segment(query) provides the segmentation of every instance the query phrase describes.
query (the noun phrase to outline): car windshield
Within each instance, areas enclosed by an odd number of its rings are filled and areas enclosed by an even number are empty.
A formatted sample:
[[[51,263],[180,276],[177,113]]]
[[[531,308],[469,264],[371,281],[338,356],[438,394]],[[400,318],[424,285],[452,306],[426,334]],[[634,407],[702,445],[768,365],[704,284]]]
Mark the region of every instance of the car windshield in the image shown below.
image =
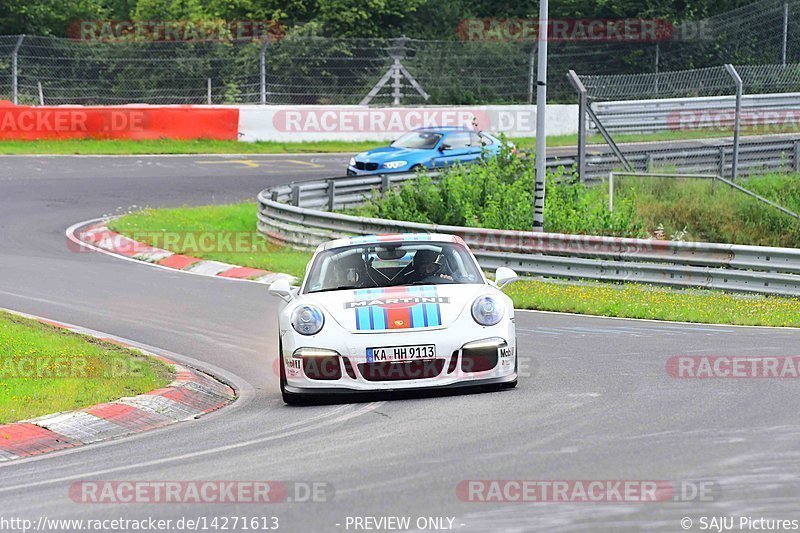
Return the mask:
[[[466,284],[483,283],[481,272],[464,245],[452,243],[414,241],[382,244],[356,245],[327,250],[318,254],[308,274],[305,286],[305,293],[312,293],[343,289],[379,288],[408,285],[453,284]]]
[[[420,132],[416,131],[414,132],[406,133],[398,139],[391,143],[391,146],[399,148],[416,149],[434,149],[441,138],[443,134],[428,132]]]

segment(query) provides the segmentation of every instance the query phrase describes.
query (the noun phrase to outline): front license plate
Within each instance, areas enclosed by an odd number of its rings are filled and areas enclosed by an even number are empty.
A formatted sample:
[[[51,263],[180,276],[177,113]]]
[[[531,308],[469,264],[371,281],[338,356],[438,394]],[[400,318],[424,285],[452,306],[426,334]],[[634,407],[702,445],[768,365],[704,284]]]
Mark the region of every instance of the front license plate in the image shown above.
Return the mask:
[[[432,359],[436,357],[435,345],[418,345],[414,346],[402,346],[388,347],[366,348],[367,363],[384,362],[407,361],[421,359]]]

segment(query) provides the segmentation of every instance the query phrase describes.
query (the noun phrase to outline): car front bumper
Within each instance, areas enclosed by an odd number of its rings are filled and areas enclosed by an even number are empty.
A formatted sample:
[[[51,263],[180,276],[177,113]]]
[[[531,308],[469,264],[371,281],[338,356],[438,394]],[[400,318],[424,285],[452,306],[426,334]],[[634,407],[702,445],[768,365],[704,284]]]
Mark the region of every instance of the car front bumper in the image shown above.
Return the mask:
[[[505,320],[498,325],[489,327],[477,326],[456,332],[440,327],[411,332],[332,335],[317,339],[299,336],[290,331],[285,333],[282,339],[286,391],[298,394],[324,394],[332,391],[345,392],[391,391],[472,386],[508,383],[517,379],[517,348],[513,321]],[[433,345],[437,348],[435,358],[418,359],[408,362],[376,362],[368,360],[367,349],[396,346],[414,346]],[[294,357],[295,352],[300,348],[329,350],[334,352],[323,358]]]
[[[404,173],[410,172],[407,166],[402,168],[394,169],[388,169],[379,167],[375,170],[360,170],[353,166],[348,166],[347,171],[347,176],[356,176],[375,175],[397,173]]]

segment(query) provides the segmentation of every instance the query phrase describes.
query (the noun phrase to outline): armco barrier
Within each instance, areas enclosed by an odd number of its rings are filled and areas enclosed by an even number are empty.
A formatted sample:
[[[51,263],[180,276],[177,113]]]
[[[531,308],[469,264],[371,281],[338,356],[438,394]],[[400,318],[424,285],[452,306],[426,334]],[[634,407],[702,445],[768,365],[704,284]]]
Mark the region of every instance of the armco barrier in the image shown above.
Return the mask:
[[[334,178],[269,188],[259,194],[258,230],[274,242],[301,249],[311,249],[328,240],[345,236],[408,232],[442,232],[461,236],[473,250],[482,267],[490,270],[502,266],[512,267],[522,275],[615,281],[632,281],[679,287],[715,288],[733,291],[790,296],[800,296],[800,250],[792,249],[709,243],[677,242],[639,239],[541,233],[434,225],[351,216],[329,211],[358,206],[369,196],[416,176],[407,173],[363,178]]]
[[[7,101],[0,101],[0,140],[68,139],[74,138],[126,139],[139,140],[164,138],[179,139],[200,139],[233,140],[238,139],[239,110],[235,107],[179,106],[122,106],[100,107],[64,106],[16,106]]]
[[[621,150],[636,172],[652,172],[662,168],[669,168],[670,172],[696,174],[716,174],[724,177],[731,176],[733,156],[733,146],[730,140],[711,139],[680,142],[648,143],[644,145],[622,145]],[[739,176],[789,171],[800,172],[800,135],[796,134],[755,136],[744,139],[740,142],[739,157]],[[590,146],[587,157],[585,181],[595,181],[606,178],[611,171],[622,170],[622,164],[611,151],[592,155]],[[558,164],[569,168],[575,163],[576,157],[558,157]],[[548,164],[555,165],[555,159],[548,157]],[[662,148],[657,145],[667,146]]]

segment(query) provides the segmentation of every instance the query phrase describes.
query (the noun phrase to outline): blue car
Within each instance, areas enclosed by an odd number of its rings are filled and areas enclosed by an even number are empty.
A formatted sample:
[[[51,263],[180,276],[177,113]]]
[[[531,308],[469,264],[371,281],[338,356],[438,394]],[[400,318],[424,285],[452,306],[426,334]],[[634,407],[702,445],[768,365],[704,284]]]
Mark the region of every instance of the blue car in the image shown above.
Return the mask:
[[[403,135],[388,146],[371,150],[358,154],[350,160],[347,175],[351,176],[413,171],[424,168],[434,170],[458,163],[467,164],[478,162],[483,158],[498,156],[502,146],[502,141],[494,136],[465,127],[427,127],[416,129]],[[512,144],[508,143],[509,148],[514,149]]]

